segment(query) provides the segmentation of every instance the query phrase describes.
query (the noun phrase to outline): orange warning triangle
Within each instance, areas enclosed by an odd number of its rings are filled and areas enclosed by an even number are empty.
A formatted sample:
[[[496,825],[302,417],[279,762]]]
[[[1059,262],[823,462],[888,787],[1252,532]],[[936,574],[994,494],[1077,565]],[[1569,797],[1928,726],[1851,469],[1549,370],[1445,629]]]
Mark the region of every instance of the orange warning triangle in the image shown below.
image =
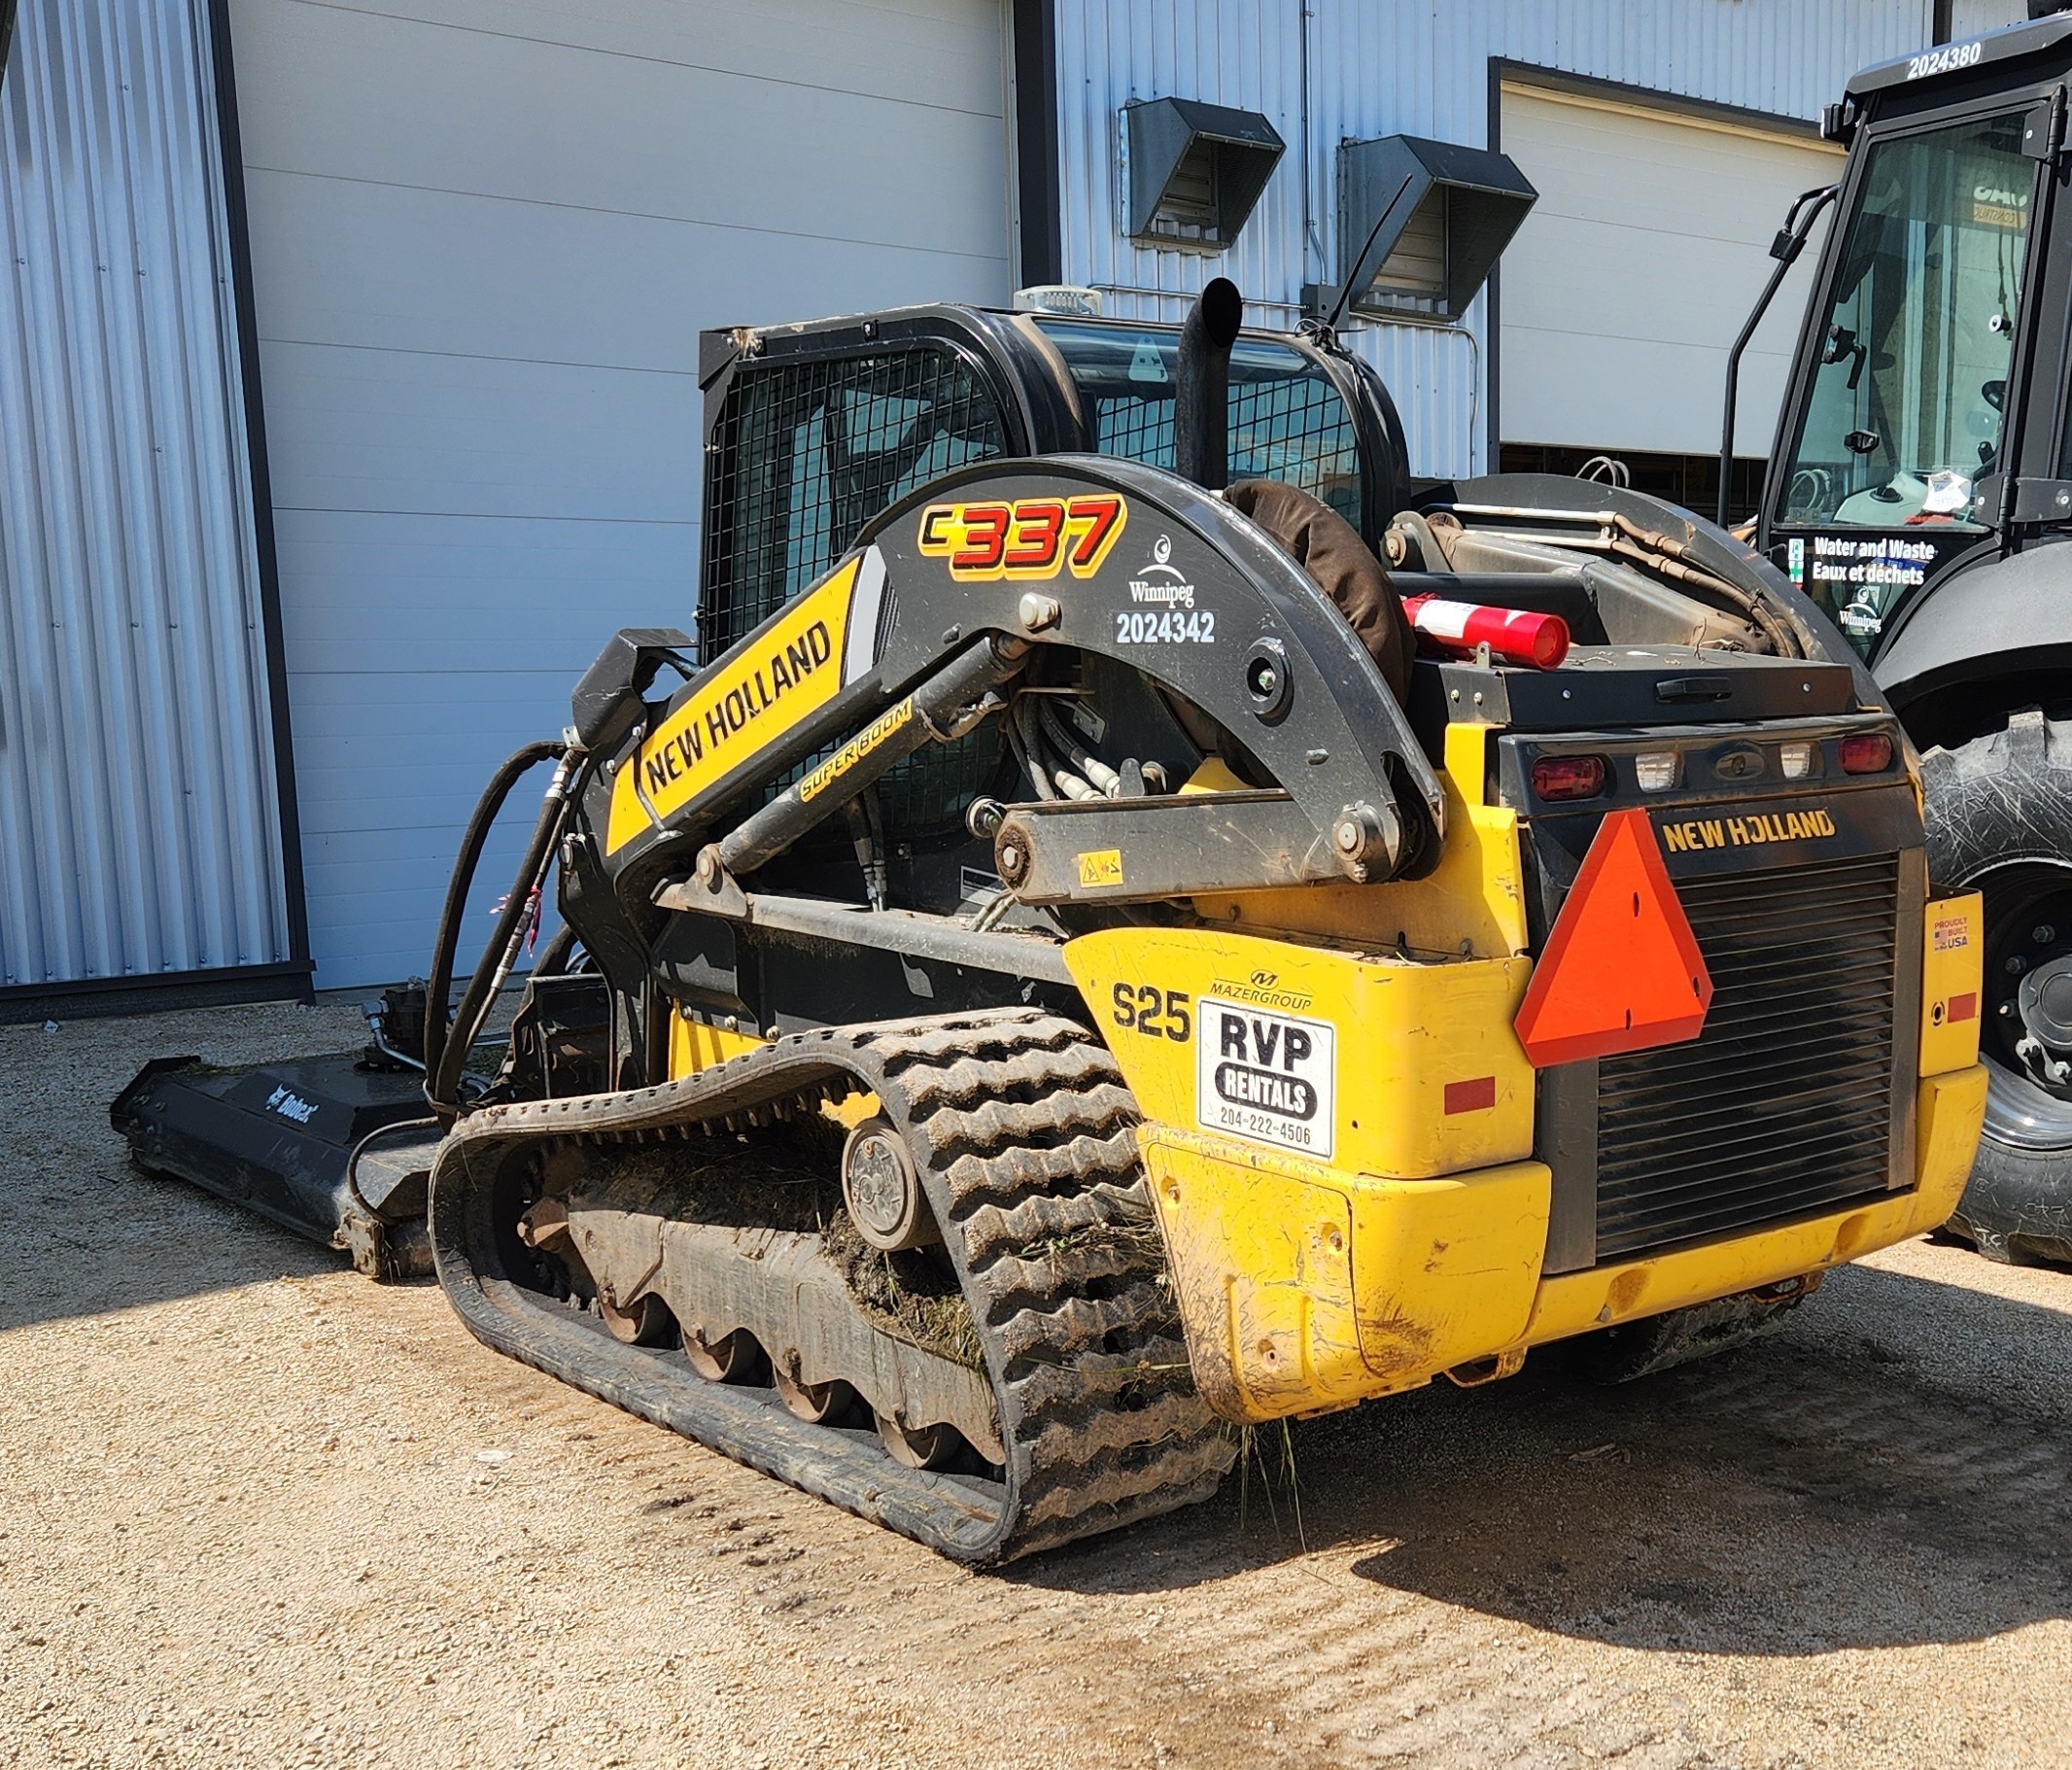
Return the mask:
[[[1606,816],[1536,966],[1513,1027],[1536,1068],[1686,1041],[1700,1036],[1713,991],[1709,974],[1662,857],[1648,815],[1635,808]]]

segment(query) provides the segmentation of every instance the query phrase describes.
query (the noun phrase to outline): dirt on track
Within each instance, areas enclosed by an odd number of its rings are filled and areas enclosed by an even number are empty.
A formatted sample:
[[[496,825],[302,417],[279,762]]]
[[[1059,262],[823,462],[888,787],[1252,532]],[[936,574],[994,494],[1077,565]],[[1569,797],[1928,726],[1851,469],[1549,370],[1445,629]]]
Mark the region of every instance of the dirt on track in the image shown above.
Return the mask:
[[[1519,1377],[1478,1392],[1434,1389],[1260,1438],[1263,1458],[1210,1505],[991,1575],[974,1575],[487,1352],[467,1337],[434,1287],[376,1288],[326,1254],[185,1186],[137,1176],[106,1123],[106,1103],[145,1057],[190,1050],[224,1062],[354,1043],[357,1015],[326,1005],[0,1028],[11,1109],[0,1131],[0,1764],[353,1766],[1001,1766],[1219,1765],[2052,1766],[2072,1763],[2072,1272],[1998,1268],[1958,1248],[1917,1241],[1840,1274],[1770,1343],[1617,1391],[1584,1388],[1540,1356]]]

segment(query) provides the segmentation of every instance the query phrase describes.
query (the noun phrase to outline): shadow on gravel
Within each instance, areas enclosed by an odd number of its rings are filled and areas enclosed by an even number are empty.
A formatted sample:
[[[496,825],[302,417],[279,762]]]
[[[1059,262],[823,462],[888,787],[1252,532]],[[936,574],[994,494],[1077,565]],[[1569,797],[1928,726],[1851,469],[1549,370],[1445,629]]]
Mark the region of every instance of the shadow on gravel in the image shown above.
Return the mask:
[[[279,1278],[349,1269],[344,1255],[324,1249],[181,1180],[149,1176],[131,1164],[127,1145],[109,1124],[109,1105],[149,1058],[196,1051],[212,1062],[235,1064],[353,1048],[365,1037],[356,1008],[334,1003],[312,1011],[269,1004],[0,1028],[0,1075],[8,1079],[7,1110],[0,1114],[0,1331],[137,1307]]]
[[[0,1333],[41,1323],[145,1306],[280,1278],[350,1269],[345,1256],[320,1247],[181,1180],[156,1178],[113,1163],[67,1187],[57,1176],[0,1173]]]
[[[1979,1640],[2039,1620],[2072,1616],[2072,1315],[1913,1276],[1858,1267],[1841,1275],[1780,1338],[1617,1390],[1583,1384],[1545,1352],[1516,1379],[1477,1392],[1433,1388],[1293,1428],[1304,1543],[1310,1551],[1351,1550],[1357,1579],[1563,1635],[1675,1651],[1777,1654]],[[1240,1526],[1234,1475],[1213,1505],[1044,1559],[1005,1577],[1084,1593],[1196,1586],[1298,1555],[1286,1485],[1275,1492],[1276,1536],[1255,1466],[1247,1520]],[[1284,1457],[1278,1429],[1257,1440],[1275,1478]],[[2017,1366],[2029,1380],[2020,1391],[1994,1375]]]

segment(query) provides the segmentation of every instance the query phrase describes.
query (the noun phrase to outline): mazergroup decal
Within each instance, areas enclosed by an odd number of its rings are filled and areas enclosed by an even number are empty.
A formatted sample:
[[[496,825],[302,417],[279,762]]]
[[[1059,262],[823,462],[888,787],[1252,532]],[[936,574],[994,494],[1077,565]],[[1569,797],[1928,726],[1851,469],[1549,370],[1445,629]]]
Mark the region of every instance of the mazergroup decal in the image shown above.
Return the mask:
[[[1211,987],[1223,997],[1256,1006],[1288,1010],[1301,1010],[1309,1007],[1314,999],[1311,991],[1282,986],[1277,972],[1269,969],[1254,970],[1247,981],[1216,977]]]
[[[1125,501],[1114,494],[1089,494],[1068,498],[1041,498],[930,505],[922,512],[915,545],[924,556],[945,558],[952,577],[960,581],[1052,578],[1063,571],[1083,579],[1096,573],[1127,524]]]
[[[1197,1045],[1197,1122],[1202,1127],[1328,1160],[1332,1148],[1335,1105],[1335,1028],[1328,1023],[1268,1012],[1205,995],[1198,1004],[1200,1027]]]

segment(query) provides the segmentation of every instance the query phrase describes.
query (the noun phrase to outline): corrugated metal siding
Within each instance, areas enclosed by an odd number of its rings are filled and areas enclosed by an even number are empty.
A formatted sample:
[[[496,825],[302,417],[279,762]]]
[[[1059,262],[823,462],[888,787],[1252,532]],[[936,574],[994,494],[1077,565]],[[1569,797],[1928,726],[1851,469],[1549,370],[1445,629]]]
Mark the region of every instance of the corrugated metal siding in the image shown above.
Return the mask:
[[[1227,0],[1197,6],[1057,0],[1063,279],[1110,289],[1109,311],[1119,316],[1180,315],[1186,298],[1217,273],[1233,277],[1265,323],[1293,324],[1303,281],[1333,281],[1337,260],[1335,150],[1339,140],[1405,133],[1482,146],[1490,140],[1490,63],[1493,56],[1756,110],[1813,119],[1858,67],[1925,45],[1931,33],[1931,0],[1310,0],[1308,139],[1314,241],[1302,241],[1302,0]],[[1137,247],[1122,235],[1120,109],[1127,100],[1170,95],[1199,98],[1266,114],[1289,146],[1235,249],[1220,258]],[[1457,476],[1482,468],[1488,302],[1485,295],[1458,328],[1362,326],[1347,340],[1381,369],[1402,410],[1415,472]]]
[[[1959,41],[2023,22],[2027,19],[2026,0],[1953,0],[1951,11],[1951,39]]]
[[[278,962],[291,956],[259,594],[208,26],[200,4],[24,0],[0,105],[0,983],[19,988]]]

